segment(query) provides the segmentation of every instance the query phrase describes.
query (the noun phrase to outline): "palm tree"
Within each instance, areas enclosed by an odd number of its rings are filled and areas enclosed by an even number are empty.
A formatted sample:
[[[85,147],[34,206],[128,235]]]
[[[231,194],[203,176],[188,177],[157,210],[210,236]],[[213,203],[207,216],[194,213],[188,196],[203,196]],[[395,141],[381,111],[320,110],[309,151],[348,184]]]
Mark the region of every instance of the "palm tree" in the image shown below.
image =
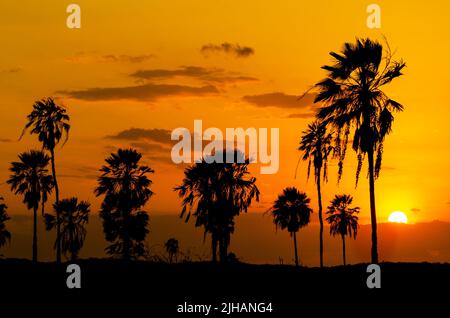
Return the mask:
[[[77,197],[73,197],[68,199],[64,199],[54,204],[54,209],[61,218],[59,222],[61,225],[61,243],[62,251],[65,256],[69,254],[72,261],[76,260],[79,252],[83,246],[86,235],[86,231],[85,227],[88,222],[90,209],[90,203],[86,201],[78,201]],[[55,216],[50,214],[45,214],[46,229],[50,230],[54,228],[58,222]],[[57,243],[55,240],[55,248]]]
[[[45,193],[45,189],[51,189],[50,184],[53,184],[53,179],[47,169],[50,159],[43,151],[32,150],[31,151],[22,153],[18,156],[20,161],[16,162],[12,162],[10,169],[11,175],[7,182],[14,193],[23,195],[23,201],[27,206],[28,209],[33,209],[33,233],[32,258],[34,262],[37,262],[37,212],[39,207],[39,203],[43,200],[43,193]]]
[[[303,227],[309,224],[312,211],[309,205],[310,201],[306,194],[293,187],[289,187],[284,189],[282,194],[280,194],[269,211],[273,217],[273,221],[276,226],[276,228],[287,229],[294,241],[295,265],[299,266],[299,261],[297,249],[297,244],[296,233]]]
[[[6,228],[6,224],[5,224],[10,218],[7,213],[7,208],[6,204],[3,203],[3,197],[0,197],[0,248],[7,244],[11,239],[11,234]]]
[[[117,153],[113,153],[105,160],[107,164],[103,166],[100,170],[102,174],[98,179],[98,186],[95,191],[96,196],[104,195],[104,199],[101,207],[100,215],[102,219],[106,240],[112,243],[106,250],[110,255],[122,255],[124,260],[128,260],[132,257],[135,258],[144,255],[144,241],[148,231],[147,227],[148,223],[148,215],[146,211],[141,210],[154,193],[150,189],[152,182],[146,174],[155,172],[151,168],[140,163],[142,155],[134,149],[119,149]]]
[[[179,251],[179,244],[178,240],[174,238],[169,238],[165,243],[165,249],[169,256],[169,263],[172,263],[173,259],[173,257],[177,255]]]
[[[187,223],[191,215],[195,216],[196,220],[195,227],[203,226],[205,236],[209,233],[211,234],[212,250],[212,258],[214,262],[217,260],[216,252],[219,245],[219,254],[221,262],[227,262],[228,248],[230,243],[231,235],[234,231],[234,218],[242,212],[246,212],[254,199],[259,202],[259,191],[256,185],[256,178],[249,176],[248,166],[250,162],[249,158],[244,158],[242,153],[234,151],[234,163],[227,163],[223,159],[223,163],[213,162],[207,158],[185,169],[185,176],[181,185],[175,188],[181,198],[183,198],[181,217],[185,217]],[[222,155],[226,157],[225,151]]]
[[[346,43],[341,53],[330,52],[336,63],[331,66],[323,66],[322,68],[328,71],[328,77],[315,85],[320,90],[314,102],[322,102],[326,105],[321,108],[317,116],[336,129],[336,149],[339,159],[339,179],[342,174],[342,165],[345,155],[350,133],[353,131],[352,146],[358,157],[358,164],[356,174],[356,185],[358,182],[359,174],[366,154],[368,159],[368,175],[369,181],[372,234],[371,263],[378,263],[377,236],[377,226],[375,200],[375,179],[379,176],[385,137],[391,132],[395,112],[402,111],[404,106],[389,98],[383,91],[384,87],[402,74],[402,70],[407,65],[402,61],[394,61],[389,47],[383,56],[383,47],[380,43],[367,39],[357,39],[356,44]]]
[[[358,215],[360,208],[358,207],[350,207],[353,200],[352,196],[344,194],[345,195],[336,195],[330,203],[327,213],[329,215],[326,219],[330,225],[330,235],[340,235],[342,239],[343,245],[343,259],[344,267],[346,264],[346,256],[345,237],[347,235],[356,239],[356,237],[359,225],[358,224]]]
[[[318,200],[318,206],[319,208],[318,213],[320,228],[319,240],[320,244],[320,267],[323,267],[323,230],[322,205],[321,182],[321,177],[325,183],[327,180],[327,162],[330,155],[333,150],[332,142],[333,138],[333,134],[327,132],[326,124],[316,119],[314,122],[308,125],[308,129],[304,131],[300,143],[299,150],[303,152],[302,160],[308,160],[308,178],[310,177],[311,165],[313,162],[315,182],[317,186]]]
[[[57,104],[53,98],[48,97],[37,101],[33,104],[33,110],[27,117],[28,121],[22,133],[22,135],[31,127],[30,133],[38,135],[38,139],[42,144],[44,149],[50,151],[51,159],[52,173],[54,182],[56,202],[59,202],[59,188],[57,180],[55,164],[55,148],[64,136],[65,138],[64,144],[67,141],[70,127],[69,122],[70,119],[66,112],[65,107]],[[56,229],[57,244],[56,246],[57,262],[61,261],[60,227],[58,223]],[[61,218],[57,217],[58,221]]]

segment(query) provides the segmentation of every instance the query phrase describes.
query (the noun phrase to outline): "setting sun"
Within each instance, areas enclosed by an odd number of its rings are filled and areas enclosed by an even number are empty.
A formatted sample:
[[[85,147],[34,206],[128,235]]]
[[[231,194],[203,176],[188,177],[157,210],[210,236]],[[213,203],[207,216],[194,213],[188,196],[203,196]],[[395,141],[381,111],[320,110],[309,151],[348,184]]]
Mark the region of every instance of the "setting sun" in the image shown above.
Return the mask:
[[[400,211],[394,211],[396,212],[392,212],[389,216],[388,221],[392,223],[402,223],[406,224],[408,221],[408,219],[405,213]]]

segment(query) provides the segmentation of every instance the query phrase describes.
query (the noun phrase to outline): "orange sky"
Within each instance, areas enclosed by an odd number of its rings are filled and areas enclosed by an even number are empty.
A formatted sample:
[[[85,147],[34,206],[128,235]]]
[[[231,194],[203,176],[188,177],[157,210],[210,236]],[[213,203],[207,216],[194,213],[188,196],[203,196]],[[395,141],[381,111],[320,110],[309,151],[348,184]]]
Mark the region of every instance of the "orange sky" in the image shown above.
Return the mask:
[[[393,133],[386,140],[382,174],[376,185],[377,208],[380,221],[386,221],[390,211],[403,210],[412,222],[439,220],[450,221],[449,204],[450,157],[447,98],[450,68],[449,26],[446,22],[450,4],[446,1],[433,1],[426,4],[408,1],[377,1],[382,10],[382,30],[369,30],[366,26],[366,7],[372,1],[213,1],[77,1],[82,11],[82,29],[72,31],[65,26],[67,4],[53,1],[18,1],[5,0],[0,3],[0,29],[2,36],[0,55],[0,112],[2,120],[0,128],[0,192],[10,207],[10,215],[27,213],[19,198],[13,196],[4,182],[8,176],[8,168],[19,152],[39,146],[33,135],[17,141],[33,102],[43,96],[58,96],[68,106],[72,127],[69,143],[57,151],[57,165],[63,198],[74,195],[92,201],[95,212],[100,202],[94,197],[95,177],[106,155],[116,147],[133,145],[139,148],[156,172],[153,178],[155,195],[146,209],[153,214],[179,213],[180,202],[172,188],[181,181],[183,168],[170,163],[170,148],[167,142],[142,137],[135,140],[108,138],[131,128],[172,130],[177,127],[193,128],[193,119],[202,119],[205,127],[280,127],[280,169],[277,175],[261,175],[254,169],[262,195],[261,202],[253,205],[252,212],[264,212],[284,187],[294,185],[307,192],[316,208],[315,188],[311,179],[307,184],[305,164],[301,164],[296,180],[294,173],[299,154],[296,150],[301,132],[310,120],[311,106],[299,101],[297,107],[292,100],[326,75],[319,67],[329,62],[328,51],[339,50],[344,41],[353,41],[356,37],[387,38],[397,57],[407,61],[406,75],[393,83],[388,89],[389,96],[405,105],[405,111],[396,117]],[[330,180],[323,190],[326,204],[336,192],[354,194],[356,204],[361,207],[361,222],[369,222],[368,182],[363,177],[355,190],[355,154],[349,150],[342,183],[337,189],[335,166],[330,169]],[[239,56],[232,52],[201,51],[202,45],[219,45],[225,42],[252,48],[255,54]],[[261,99],[270,105],[254,104],[258,95],[277,93],[283,98]],[[162,85],[168,85],[168,90],[162,94]],[[101,98],[98,88],[106,88]],[[128,96],[130,90],[140,94]],[[78,93],[88,89],[91,94]]]

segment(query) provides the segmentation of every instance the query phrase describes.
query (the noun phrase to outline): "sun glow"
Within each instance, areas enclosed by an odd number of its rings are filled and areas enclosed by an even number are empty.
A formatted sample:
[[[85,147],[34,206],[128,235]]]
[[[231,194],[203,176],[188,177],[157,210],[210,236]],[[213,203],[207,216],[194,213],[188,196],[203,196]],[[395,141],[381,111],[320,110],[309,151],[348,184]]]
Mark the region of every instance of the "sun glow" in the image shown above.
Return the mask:
[[[400,211],[395,211],[390,214],[388,218],[388,221],[392,223],[401,223],[405,224],[408,223],[408,219],[405,213]]]

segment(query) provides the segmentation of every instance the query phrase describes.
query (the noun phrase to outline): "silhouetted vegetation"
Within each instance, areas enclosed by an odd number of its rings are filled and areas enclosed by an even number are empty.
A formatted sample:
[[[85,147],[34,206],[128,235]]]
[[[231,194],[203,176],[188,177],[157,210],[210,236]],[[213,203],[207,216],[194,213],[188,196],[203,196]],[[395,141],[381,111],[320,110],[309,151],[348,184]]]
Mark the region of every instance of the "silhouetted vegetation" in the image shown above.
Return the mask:
[[[0,248],[1,248],[11,241],[11,233],[7,230],[6,226],[6,222],[11,219],[10,218],[7,213],[7,205],[2,202],[4,201],[3,197],[0,197]]]
[[[52,188],[53,182],[53,177],[49,174],[47,169],[50,159],[45,153],[41,151],[33,150],[19,154],[19,162],[12,162],[10,167],[11,175],[7,182],[10,186],[12,191],[16,194],[23,195],[23,201],[27,206],[28,209],[33,209],[33,233],[32,256],[33,261],[37,262],[38,253],[37,236],[37,212],[39,207],[39,203],[47,198],[47,194],[43,195],[46,191]]]
[[[299,264],[299,260],[297,248],[297,242],[296,233],[303,227],[309,224],[310,220],[310,214],[313,212],[309,205],[310,201],[306,194],[293,187],[289,187],[284,189],[282,194],[279,195],[273,206],[269,211],[274,219],[273,221],[277,228],[286,229],[293,238],[294,245],[295,263],[297,267]]]
[[[346,257],[345,236],[354,237],[352,238],[356,239],[358,228],[358,218],[357,214],[359,213],[360,209],[359,207],[350,207],[353,201],[353,197],[349,195],[343,194],[345,195],[336,195],[328,207],[327,215],[329,215],[326,219],[330,225],[330,234],[334,236],[336,235],[340,235],[342,239],[343,253],[343,264],[346,265]]]
[[[352,147],[358,157],[358,164],[356,174],[356,184],[366,154],[368,161],[368,169],[372,231],[372,240],[371,263],[378,263],[377,236],[377,226],[375,200],[375,179],[380,175],[384,138],[391,132],[394,119],[394,113],[403,110],[403,105],[389,98],[383,91],[385,86],[402,75],[402,71],[406,65],[403,61],[394,61],[390,49],[383,54],[383,47],[380,43],[367,39],[358,39],[355,44],[346,43],[340,53],[330,52],[335,62],[332,66],[322,66],[324,70],[328,71],[328,77],[315,85],[320,90],[315,101],[326,104],[320,110],[317,117],[336,130],[336,145],[335,149],[339,158],[339,179],[342,174],[347,145],[352,131]]]
[[[77,260],[79,252],[83,246],[86,235],[86,229],[85,227],[89,220],[90,204],[86,201],[80,201],[79,203],[77,197],[67,199],[63,199],[53,205],[56,212],[56,216],[49,214],[45,214],[46,229],[50,230],[56,227],[58,215],[60,218],[59,223],[61,226],[61,245],[63,254],[67,257],[69,254],[72,261]],[[55,249],[57,245],[57,241],[55,241]]]
[[[174,238],[171,238],[167,240],[164,245],[167,253],[169,257],[169,263],[172,263],[175,256],[175,260],[177,260],[177,256],[179,252],[179,244],[178,240]]]
[[[307,174],[309,179],[312,164],[314,171],[315,182],[317,186],[318,200],[318,213],[320,229],[319,238],[320,267],[323,267],[323,229],[322,204],[321,177],[325,183],[327,180],[328,164],[328,159],[332,153],[333,149],[332,143],[333,139],[333,134],[328,132],[326,126],[323,122],[317,120],[308,125],[308,129],[304,131],[300,143],[299,150],[303,152],[302,160],[308,160],[308,170]]]
[[[234,163],[225,163],[226,152],[222,153],[223,157],[223,163],[213,162],[207,158],[203,158],[201,162],[195,164],[185,169],[185,176],[181,185],[174,189],[183,199],[181,217],[185,217],[187,223],[192,214],[196,219],[195,227],[204,227],[205,236],[211,233],[212,251],[212,260],[217,262],[217,244],[219,248],[220,261],[224,263],[227,259],[231,235],[234,231],[234,218],[242,212],[247,212],[248,208],[254,199],[259,200],[259,191],[256,185],[256,178],[250,176],[248,169],[250,162],[248,158],[244,158],[242,153],[234,151]]]
[[[69,122],[69,118],[64,107],[57,104],[53,98],[48,97],[37,101],[33,105],[33,110],[27,117],[28,121],[22,133],[22,137],[26,130],[31,128],[30,133],[38,135],[38,140],[42,143],[43,149],[48,150],[50,153],[52,173],[55,191],[56,201],[54,202],[59,202],[59,188],[57,180],[55,164],[55,148],[64,136],[66,141],[67,141],[70,128]],[[56,242],[57,262],[61,262],[60,223],[56,224],[57,237]],[[58,215],[57,220],[61,219]]]
[[[119,149],[117,153],[113,153],[105,160],[107,164],[103,166],[100,170],[102,174],[98,179],[98,186],[95,191],[96,196],[105,196],[101,206],[100,216],[103,221],[103,226],[106,240],[113,243],[106,248],[107,253],[114,256],[121,255],[124,260],[134,259],[145,254],[144,241],[149,231],[147,229],[149,218],[147,212],[142,209],[154,193],[150,189],[152,182],[148,177],[149,174],[154,172],[151,168],[140,163],[142,155],[134,149]]]

